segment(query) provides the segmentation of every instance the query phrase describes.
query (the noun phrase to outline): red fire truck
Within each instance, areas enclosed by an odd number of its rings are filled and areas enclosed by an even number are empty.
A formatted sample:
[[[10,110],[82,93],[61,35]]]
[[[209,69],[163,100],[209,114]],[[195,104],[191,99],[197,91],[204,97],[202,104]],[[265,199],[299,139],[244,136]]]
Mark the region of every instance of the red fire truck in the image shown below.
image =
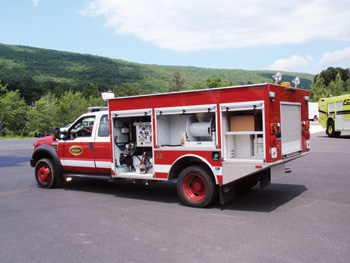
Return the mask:
[[[310,137],[308,117],[308,91],[286,86],[271,84],[250,85],[134,96],[110,99],[108,103],[108,111],[95,111],[82,115],[65,131],[60,133],[60,129],[55,128],[53,136],[40,139],[34,143],[34,151],[30,165],[35,168],[35,177],[40,187],[49,188],[56,186],[75,177],[81,177],[110,180],[119,179],[130,179],[148,182],[177,180],[177,188],[179,197],[184,204],[196,207],[205,207],[219,195],[221,204],[233,199],[235,191],[239,187],[251,187],[260,182],[261,187],[266,186],[289,170],[285,167],[285,163],[302,156],[310,150]]]

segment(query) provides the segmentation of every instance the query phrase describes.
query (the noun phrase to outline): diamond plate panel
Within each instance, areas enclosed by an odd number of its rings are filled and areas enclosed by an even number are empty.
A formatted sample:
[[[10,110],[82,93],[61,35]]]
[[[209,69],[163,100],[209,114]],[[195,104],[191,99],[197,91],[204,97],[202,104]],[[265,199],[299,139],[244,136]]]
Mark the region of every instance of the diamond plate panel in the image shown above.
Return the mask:
[[[223,184],[226,184],[258,171],[268,166],[269,165],[259,163],[259,164],[255,163],[229,162],[224,162],[222,166],[223,168]]]
[[[284,178],[285,176],[285,163],[284,163],[277,165],[273,166],[270,168],[271,182],[272,183],[276,182]]]

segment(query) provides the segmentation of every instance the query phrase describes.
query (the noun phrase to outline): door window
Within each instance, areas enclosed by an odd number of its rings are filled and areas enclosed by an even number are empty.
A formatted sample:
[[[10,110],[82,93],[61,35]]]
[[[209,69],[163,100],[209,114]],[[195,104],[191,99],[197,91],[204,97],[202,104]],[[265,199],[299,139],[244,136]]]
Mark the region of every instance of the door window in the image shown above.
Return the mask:
[[[98,130],[98,136],[101,137],[108,137],[110,133],[110,131],[108,115],[106,114],[107,115],[102,115],[101,118]]]
[[[78,137],[91,137],[93,131],[93,127],[95,118],[94,116],[89,116],[81,119],[77,122],[74,125],[70,130],[70,139],[74,139]]]

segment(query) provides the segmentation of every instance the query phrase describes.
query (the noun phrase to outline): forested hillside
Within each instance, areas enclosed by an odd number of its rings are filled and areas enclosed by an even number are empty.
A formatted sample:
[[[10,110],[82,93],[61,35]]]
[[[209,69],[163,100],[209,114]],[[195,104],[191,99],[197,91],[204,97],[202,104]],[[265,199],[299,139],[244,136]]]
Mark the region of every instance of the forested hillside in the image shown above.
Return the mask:
[[[259,83],[272,82],[272,75],[276,72],[268,71],[255,71],[223,69],[212,69],[192,67],[166,66],[138,64],[115,59],[84,54],[65,52],[29,47],[0,44],[0,80],[3,85],[7,84],[7,90],[18,90],[28,104],[38,99],[49,91],[57,95],[62,94],[66,91],[82,91],[87,83],[95,84],[99,92],[109,90],[120,91],[133,89],[132,93],[147,93],[156,91],[161,92],[172,90],[205,88],[216,84],[221,85],[237,85],[251,83]],[[300,88],[309,89],[314,76],[310,74],[290,73],[283,73],[283,81],[291,81],[297,74],[301,79]],[[128,92],[121,92],[121,94],[128,94]]]
[[[167,66],[138,64],[110,58],[28,47],[0,44],[0,136],[33,136],[38,132],[51,132],[53,127],[62,127],[73,121],[80,115],[86,111],[88,106],[105,106],[106,102],[101,99],[100,92],[112,90],[117,96],[124,96],[155,92],[160,92],[207,88],[254,83],[273,83],[272,75],[276,72],[268,71],[254,71],[189,67]],[[283,81],[292,81],[297,74],[301,79],[300,88],[309,89],[314,76],[310,74],[283,73]]]

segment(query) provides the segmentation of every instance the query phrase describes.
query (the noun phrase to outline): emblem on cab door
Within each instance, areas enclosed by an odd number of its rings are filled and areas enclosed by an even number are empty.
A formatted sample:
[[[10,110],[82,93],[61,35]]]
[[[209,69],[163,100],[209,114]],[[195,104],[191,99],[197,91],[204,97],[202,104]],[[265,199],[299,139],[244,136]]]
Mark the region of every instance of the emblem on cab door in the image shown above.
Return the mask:
[[[154,156],[157,158],[159,158],[157,159],[163,158],[163,154],[162,153],[158,153]]]
[[[83,148],[77,145],[74,145],[70,147],[69,150],[69,151],[72,155],[77,156],[81,155],[83,152]]]

